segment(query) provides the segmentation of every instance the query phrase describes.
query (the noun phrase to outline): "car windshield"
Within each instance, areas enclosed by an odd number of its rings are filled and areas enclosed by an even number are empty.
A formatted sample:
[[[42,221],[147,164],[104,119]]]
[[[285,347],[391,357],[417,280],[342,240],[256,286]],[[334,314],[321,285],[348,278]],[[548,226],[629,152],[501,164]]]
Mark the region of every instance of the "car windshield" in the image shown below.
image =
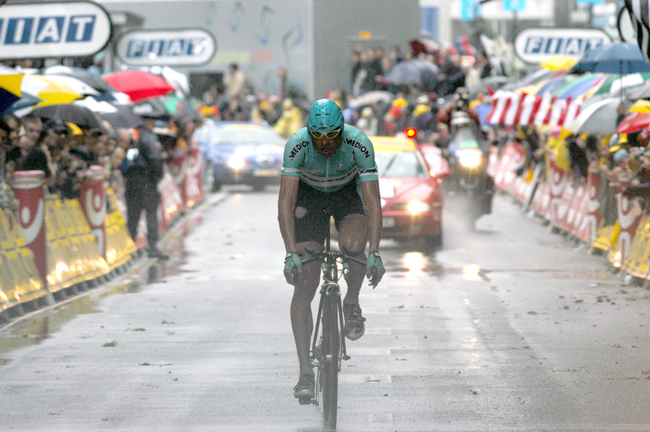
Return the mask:
[[[375,157],[380,177],[427,177],[427,172],[414,151],[404,151],[402,152],[376,152]]]
[[[281,137],[271,130],[263,128],[254,128],[238,129],[225,127],[216,129],[211,141],[215,144],[252,143],[267,144],[272,144],[283,145],[284,143]]]

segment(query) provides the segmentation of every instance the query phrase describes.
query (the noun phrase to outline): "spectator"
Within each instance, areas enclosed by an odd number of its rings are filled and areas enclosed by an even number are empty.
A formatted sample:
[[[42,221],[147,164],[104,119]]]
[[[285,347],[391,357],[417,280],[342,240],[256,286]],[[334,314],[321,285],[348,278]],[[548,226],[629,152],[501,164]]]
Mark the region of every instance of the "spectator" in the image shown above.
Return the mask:
[[[19,134],[18,148],[13,150],[13,159],[16,171],[26,171],[39,170],[44,172],[45,176],[45,184],[49,187],[54,184],[54,172],[50,152],[47,145],[49,130],[43,130],[43,124],[40,118],[29,115],[22,119],[22,125]]]
[[[356,127],[369,136],[376,136],[378,133],[378,120],[371,106],[365,106],[361,111],[360,117],[356,123]]]
[[[246,78],[244,74],[239,70],[239,66],[235,63],[231,63],[228,67],[228,73],[224,79],[224,83],[226,87],[227,95],[231,100],[236,98],[243,97],[244,95],[246,83]]]
[[[136,141],[127,152],[123,175],[125,183],[125,196],[127,211],[127,227],[132,238],[136,239],[138,225],[142,211],[146,213],[148,247],[149,245],[148,257],[165,260],[170,257],[158,248],[158,224],[157,211],[160,200],[157,186],[164,173],[162,154],[162,145],[153,130],[156,125],[157,118],[151,118],[143,116],[145,124],[137,128],[138,136]]]
[[[284,99],[282,107],[283,109],[281,118],[275,123],[274,128],[283,138],[288,139],[291,135],[304,126],[305,120],[302,111],[294,105],[291,99]]]
[[[458,55],[450,52],[449,50],[443,49],[440,53],[438,64],[440,71],[437,78],[437,82],[434,90],[441,98],[454,93],[459,88],[465,86],[465,75],[460,66],[460,60]]]

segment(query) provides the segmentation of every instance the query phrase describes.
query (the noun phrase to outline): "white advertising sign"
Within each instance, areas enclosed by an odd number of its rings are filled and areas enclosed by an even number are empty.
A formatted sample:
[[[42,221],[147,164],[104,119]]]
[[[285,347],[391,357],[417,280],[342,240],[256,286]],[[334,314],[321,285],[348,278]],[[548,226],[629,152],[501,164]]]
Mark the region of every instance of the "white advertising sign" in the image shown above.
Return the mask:
[[[517,33],[514,44],[514,49],[517,56],[527,63],[535,64],[554,56],[564,56],[578,59],[582,57],[585,52],[598,46],[612,43],[610,36],[602,30],[594,29],[550,28],[527,28]]]
[[[14,59],[64,57],[75,57],[92,55],[102,50],[110,40],[112,27],[108,13],[100,6],[91,2],[80,1],[79,2],[41,3],[3,5],[0,9],[0,59]]]
[[[177,30],[150,30],[129,32],[120,37],[116,47],[116,54],[121,61],[131,66],[178,66],[201,65],[210,61],[216,53],[216,41],[210,33],[201,29]]]

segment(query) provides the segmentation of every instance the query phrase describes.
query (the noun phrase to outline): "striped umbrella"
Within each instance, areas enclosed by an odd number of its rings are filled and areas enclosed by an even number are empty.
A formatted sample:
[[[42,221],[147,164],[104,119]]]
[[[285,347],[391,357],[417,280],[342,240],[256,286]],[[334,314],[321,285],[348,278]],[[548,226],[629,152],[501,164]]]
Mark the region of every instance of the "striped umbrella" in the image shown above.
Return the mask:
[[[21,87],[21,83],[25,74],[18,71],[10,67],[0,65],[0,113],[4,113],[10,106],[22,97]]]
[[[68,86],[60,82],[48,77],[34,74],[25,76],[21,84],[21,90],[25,93],[43,99],[37,106],[45,106],[55,104],[60,104],[69,103],[75,100],[83,98],[83,95],[76,92]]]
[[[570,97],[573,98],[580,97],[593,87],[600,78],[601,78],[602,74],[586,74],[574,80],[562,88],[557,92],[557,96],[567,99]]]
[[[592,87],[585,95],[589,97],[601,94],[606,94],[619,95],[623,88],[631,88],[639,86],[650,79],[650,73],[646,72],[644,73],[622,74],[607,74]]]

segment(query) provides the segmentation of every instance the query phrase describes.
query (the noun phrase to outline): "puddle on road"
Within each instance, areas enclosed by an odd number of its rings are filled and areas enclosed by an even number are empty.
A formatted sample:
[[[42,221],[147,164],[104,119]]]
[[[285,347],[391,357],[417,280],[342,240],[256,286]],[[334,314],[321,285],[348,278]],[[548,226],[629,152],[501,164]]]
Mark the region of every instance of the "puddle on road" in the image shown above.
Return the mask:
[[[61,329],[61,327],[80,315],[103,312],[97,306],[102,298],[117,294],[129,294],[143,291],[151,284],[161,281],[168,277],[187,272],[181,268],[191,255],[185,248],[184,239],[202,223],[201,210],[195,215],[189,215],[178,223],[167,235],[161,244],[161,248],[171,256],[168,261],[147,264],[143,260],[148,259],[143,257],[125,274],[103,286],[83,292],[78,296],[59,302],[51,307],[33,312],[26,312],[32,316],[23,320],[10,324],[6,330],[0,332],[0,367],[12,362],[10,352],[17,349],[39,344]]]

